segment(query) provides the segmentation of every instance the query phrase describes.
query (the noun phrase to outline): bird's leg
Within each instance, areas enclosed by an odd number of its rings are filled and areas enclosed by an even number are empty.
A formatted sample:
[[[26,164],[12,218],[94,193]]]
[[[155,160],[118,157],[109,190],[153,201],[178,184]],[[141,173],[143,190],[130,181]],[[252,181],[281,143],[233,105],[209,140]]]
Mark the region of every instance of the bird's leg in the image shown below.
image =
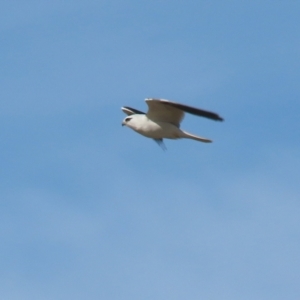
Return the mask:
[[[154,139],[154,140],[164,151],[167,150],[167,149],[164,143],[162,138],[160,139]]]

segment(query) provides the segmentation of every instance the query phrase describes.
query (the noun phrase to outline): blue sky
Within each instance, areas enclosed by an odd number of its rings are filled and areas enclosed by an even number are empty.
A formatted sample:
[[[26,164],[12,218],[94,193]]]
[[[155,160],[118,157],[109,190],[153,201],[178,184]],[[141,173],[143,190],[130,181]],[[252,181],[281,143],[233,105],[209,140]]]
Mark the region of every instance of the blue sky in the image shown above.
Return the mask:
[[[0,143],[1,147],[0,192],[0,262],[1,298],[13,300],[84,299],[231,299],[300,299],[300,185],[299,97],[300,93],[300,5],[298,1],[143,1],[34,1],[23,1],[3,1],[0,5],[0,81]],[[188,140],[166,141],[167,151],[162,151],[154,142],[120,126],[124,115],[120,109],[123,104],[146,111],[145,97],[161,97],[217,112],[226,120],[222,123],[186,115],[182,127],[186,130],[215,140],[211,145]]]

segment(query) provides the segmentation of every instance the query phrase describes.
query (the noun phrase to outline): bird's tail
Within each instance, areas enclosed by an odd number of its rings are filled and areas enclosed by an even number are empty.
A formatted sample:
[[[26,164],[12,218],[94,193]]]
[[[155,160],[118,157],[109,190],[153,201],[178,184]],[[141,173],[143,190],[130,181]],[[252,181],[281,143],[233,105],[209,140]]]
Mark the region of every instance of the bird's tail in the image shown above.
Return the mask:
[[[211,143],[212,141],[212,140],[202,137],[197,136],[184,131],[182,131],[183,135],[182,137],[185,138],[193,139],[194,140],[203,142],[207,143]]]

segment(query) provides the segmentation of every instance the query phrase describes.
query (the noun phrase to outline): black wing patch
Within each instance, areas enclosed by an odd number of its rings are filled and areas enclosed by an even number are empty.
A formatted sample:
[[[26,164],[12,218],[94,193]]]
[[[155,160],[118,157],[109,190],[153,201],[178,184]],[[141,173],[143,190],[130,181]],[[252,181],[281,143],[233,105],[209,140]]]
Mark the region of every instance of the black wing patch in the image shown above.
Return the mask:
[[[124,106],[124,108],[132,111],[136,114],[145,114],[145,113],[136,109],[126,106]]]
[[[184,111],[191,114],[208,118],[214,120],[219,121],[223,121],[224,119],[217,114],[213,112],[208,111],[196,108],[190,106],[172,102],[168,101],[166,101],[162,102],[166,105],[169,105],[175,107]]]

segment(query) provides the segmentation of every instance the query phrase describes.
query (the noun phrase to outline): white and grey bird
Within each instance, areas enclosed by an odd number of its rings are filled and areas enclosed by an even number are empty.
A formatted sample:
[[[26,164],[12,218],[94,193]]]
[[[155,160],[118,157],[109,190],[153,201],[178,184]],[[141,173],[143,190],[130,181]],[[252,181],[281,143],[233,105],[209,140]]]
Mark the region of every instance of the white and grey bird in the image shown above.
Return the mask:
[[[149,98],[145,100],[148,106],[148,112],[145,113],[127,106],[121,108],[124,113],[128,115],[122,122],[122,126],[126,126],[146,137],[154,139],[164,150],[163,138],[173,139],[186,138],[207,143],[213,142],[212,140],[189,133],[180,129],[180,123],[184,117],[184,112],[218,121],[224,121],[218,114],[178,103],[169,101],[164,99],[155,99]]]

